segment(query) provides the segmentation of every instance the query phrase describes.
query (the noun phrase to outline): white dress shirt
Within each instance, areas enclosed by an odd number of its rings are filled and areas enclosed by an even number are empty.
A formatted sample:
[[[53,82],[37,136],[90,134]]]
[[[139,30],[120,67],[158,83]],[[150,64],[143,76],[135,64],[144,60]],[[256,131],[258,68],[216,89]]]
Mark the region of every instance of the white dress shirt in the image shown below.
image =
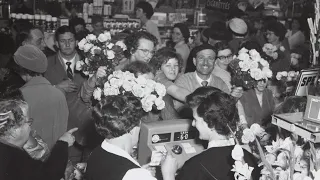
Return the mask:
[[[76,54],[71,60],[67,60],[62,57],[61,57],[64,63],[65,70],[67,70],[68,67],[66,63],[69,62],[71,62],[70,68],[71,68],[73,75],[74,73],[75,66],[76,64],[75,60]]]
[[[210,75],[209,79],[205,80],[201,79],[198,75],[196,71],[194,72],[197,80],[200,85],[202,86],[202,82],[205,81],[209,82],[207,84],[207,86],[209,86],[212,80],[212,75]]]

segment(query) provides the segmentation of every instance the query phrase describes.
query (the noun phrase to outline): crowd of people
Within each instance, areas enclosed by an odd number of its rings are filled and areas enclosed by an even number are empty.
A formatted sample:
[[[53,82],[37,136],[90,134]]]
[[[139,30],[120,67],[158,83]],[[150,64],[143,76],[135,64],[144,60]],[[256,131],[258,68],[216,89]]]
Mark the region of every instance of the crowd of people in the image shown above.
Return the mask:
[[[283,97],[288,94],[283,86],[276,82],[276,78],[258,80],[252,89],[246,89],[235,85],[232,81],[233,74],[229,71],[229,65],[241,48],[254,49],[268,60],[274,76],[280,71],[300,70],[309,66],[305,48],[305,37],[299,19],[293,19],[289,24],[289,30],[274,17],[260,18],[249,21],[236,16],[226,21],[216,21],[208,28],[198,30],[191,44],[188,26],[182,23],[175,24],[172,29],[172,40],[165,45],[161,41],[157,27],[150,19],[153,14],[148,3],[143,2],[137,5],[137,14],[147,31],[134,32],[126,30],[111,37],[115,41],[122,41],[126,46],[124,57],[114,69],[134,74],[135,79],[141,77],[161,83],[166,87],[166,93],[163,97],[166,106],[160,110],[154,109],[146,114],[139,99],[131,94],[111,95],[103,97],[100,102],[93,98],[95,89],[100,79],[107,75],[104,67],[99,67],[93,76],[86,76],[76,68],[77,62],[85,58],[85,54],[78,48],[78,42],[89,34],[99,35],[104,32],[102,17],[93,17],[93,31],[89,32],[85,27],[84,19],[76,18],[70,20],[70,26],[61,26],[55,32],[52,46],[47,42],[42,30],[22,20],[14,22],[8,30],[0,33],[0,66],[0,179],[6,180],[27,179],[50,179],[55,180],[75,178],[75,171],[79,172],[85,180],[115,179],[155,179],[149,165],[140,165],[133,155],[139,140],[140,123],[146,123],[158,121],[173,121],[180,118],[192,119],[192,124],[199,132],[199,139],[208,141],[207,150],[190,159],[182,167],[169,152],[161,163],[161,173],[164,180],[185,179],[221,179],[230,180],[235,178],[231,171],[234,161],[231,156],[234,147],[237,143],[236,133],[255,124],[261,125],[269,134],[270,142],[278,131],[271,124],[271,115],[276,111],[283,113]],[[249,150],[244,150],[244,161],[254,169],[250,178],[257,180],[260,176],[257,157]],[[283,52],[281,57],[270,59],[263,49],[266,43],[272,44]],[[303,106],[286,111],[303,111]],[[85,163],[85,168],[80,168],[78,163]],[[292,60],[292,53],[299,55]]]

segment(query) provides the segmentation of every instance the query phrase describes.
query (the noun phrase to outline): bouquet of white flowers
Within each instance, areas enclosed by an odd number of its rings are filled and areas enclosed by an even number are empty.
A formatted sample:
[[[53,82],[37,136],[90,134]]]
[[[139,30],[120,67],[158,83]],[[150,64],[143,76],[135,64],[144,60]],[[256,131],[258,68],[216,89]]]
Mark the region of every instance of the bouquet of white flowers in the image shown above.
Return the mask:
[[[231,83],[237,86],[246,88],[247,89],[253,88],[256,83],[256,81],[264,79],[271,78],[272,76],[272,72],[269,68],[269,63],[261,57],[259,53],[254,49],[249,50],[244,48],[242,48],[239,52],[238,54],[233,61],[229,65],[231,69],[232,74]]]
[[[101,66],[105,66],[107,75],[111,74],[114,70],[114,69],[124,57],[124,52],[126,49],[126,45],[122,41],[118,41],[114,43],[112,42],[111,35],[108,31],[104,33],[99,35],[98,37],[92,34],[87,35],[86,38],[82,39],[78,44],[79,49],[84,52],[85,59],[77,62],[76,66],[76,70],[81,71],[86,75],[92,76],[97,70]]]
[[[165,107],[165,103],[162,97],[166,95],[166,91],[165,86],[152,80],[144,78],[145,77],[140,76],[137,78],[131,73],[127,71],[125,72],[119,71],[115,71],[105,79],[104,84],[98,85],[94,91],[93,94],[94,99],[100,101],[102,96],[121,95],[129,93],[140,99],[142,104],[143,109],[147,112],[151,111],[154,105],[157,110],[161,110]]]

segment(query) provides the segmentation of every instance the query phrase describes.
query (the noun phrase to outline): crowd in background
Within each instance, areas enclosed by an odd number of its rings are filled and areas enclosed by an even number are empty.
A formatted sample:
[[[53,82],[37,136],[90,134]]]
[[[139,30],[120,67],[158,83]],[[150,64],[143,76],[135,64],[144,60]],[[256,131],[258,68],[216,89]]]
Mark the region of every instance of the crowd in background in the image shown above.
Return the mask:
[[[123,41],[127,48],[125,57],[115,69],[133,73],[137,77],[141,76],[161,83],[166,87],[165,108],[160,111],[152,111],[146,114],[140,112],[142,108],[129,105],[138,103],[130,97],[109,97],[98,103],[92,98],[94,89],[99,78],[105,76],[104,67],[99,68],[93,76],[89,77],[78,71],[75,64],[85,56],[76,44],[89,34],[99,35],[104,32],[102,17],[92,18],[93,31],[89,33],[82,18],[74,18],[70,20],[70,26],[59,27],[55,32],[54,36],[47,38],[41,29],[34,27],[28,22],[21,20],[14,22],[0,33],[0,100],[0,179],[53,179],[70,178],[70,168],[73,164],[76,169],[81,169],[75,164],[84,162],[88,164],[86,173],[87,179],[93,180],[109,178],[115,179],[144,177],[146,179],[154,179],[146,172],[134,172],[130,174],[128,170],[141,167],[136,161],[127,156],[138,140],[139,134],[138,127],[141,121],[145,123],[183,118],[194,119],[193,124],[200,132],[200,138],[209,142],[207,151],[183,166],[176,179],[209,179],[195,162],[200,161],[213,173],[222,179],[233,179],[229,172],[232,167],[227,161],[235,143],[230,141],[230,135],[240,127],[246,128],[257,122],[271,134],[278,130],[271,125],[271,116],[275,110],[282,112],[284,98],[288,94],[286,85],[278,83],[275,78],[259,80],[253,89],[245,89],[234,85],[231,80],[233,75],[229,70],[229,64],[241,48],[254,49],[264,56],[263,46],[267,43],[283,49],[284,56],[276,60],[269,60],[270,68],[275,76],[278,72],[293,70],[297,71],[309,67],[309,52],[302,20],[296,17],[289,21],[281,22],[275,17],[254,18],[240,17],[231,17],[226,21],[216,21],[207,28],[199,29],[191,39],[188,27],[182,23],[175,24],[172,28],[172,39],[165,44],[161,41],[158,29],[150,19],[153,14],[151,5],[147,3],[137,4],[137,17],[141,19],[146,31],[125,30],[111,38],[115,41]],[[164,179],[174,179],[175,172],[178,168],[173,157],[168,156],[162,165],[162,172]],[[245,159],[258,170],[257,162],[246,150]],[[204,161],[211,156],[216,162]],[[112,153],[126,158],[126,160],[113,156]],[[253,179],[260,177],[255,171]],[[124,164],[118,166],[117,162]]]

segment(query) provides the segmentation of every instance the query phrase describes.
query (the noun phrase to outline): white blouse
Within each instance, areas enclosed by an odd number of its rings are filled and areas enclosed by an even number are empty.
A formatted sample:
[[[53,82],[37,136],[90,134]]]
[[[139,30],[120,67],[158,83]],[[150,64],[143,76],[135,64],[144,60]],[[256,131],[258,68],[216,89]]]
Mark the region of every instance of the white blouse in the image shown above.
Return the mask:
[[[147,180],[156,180],[156,178],[152,176],[152,175],[147,169],[139,168],[134,168],[127,171],[123,178],[123,180],[136,180],[140,179]],[[129,160],[138,166],[141,167],[139,163],[127,153],[127,152],[120,148],[114,145],[109,143],[105,140],[104,140],[101,146],[104,150],[110,153],[120,156]]]

